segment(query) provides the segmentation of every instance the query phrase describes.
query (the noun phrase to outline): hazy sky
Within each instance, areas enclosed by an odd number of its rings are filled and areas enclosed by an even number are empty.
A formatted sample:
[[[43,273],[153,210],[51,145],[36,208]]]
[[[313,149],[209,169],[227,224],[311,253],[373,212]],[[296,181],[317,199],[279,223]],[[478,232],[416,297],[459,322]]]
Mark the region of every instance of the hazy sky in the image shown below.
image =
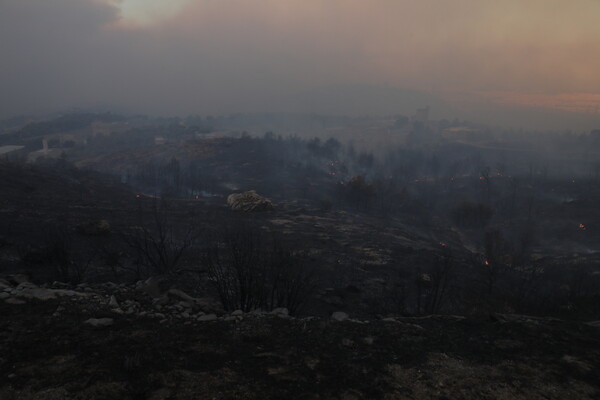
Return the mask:
[[[307,94],[330,88],[355,85],[419,90],[464,103],[481,97],[490,102],[543,105],[580,111],[593,112],[600,101],[600,0],[589,0],[265,0],[0,0],[0,115],[48,111],[77,106],[111,106],[139,112],[167,114],[247,112],[258,111],[316,111]],[[340,101],[337,108],[343,113],[346,102]]]

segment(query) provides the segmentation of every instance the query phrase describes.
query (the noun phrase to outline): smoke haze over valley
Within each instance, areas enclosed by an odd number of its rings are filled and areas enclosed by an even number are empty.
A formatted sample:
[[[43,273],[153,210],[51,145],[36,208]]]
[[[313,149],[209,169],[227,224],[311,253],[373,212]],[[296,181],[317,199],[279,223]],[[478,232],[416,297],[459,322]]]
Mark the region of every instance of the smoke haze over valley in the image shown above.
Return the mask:
[[[26,1],[4,0],[0,17],[0,50],[2,57],[0,116],[68,110],[72,108],[103,109],[159,115],[222,114],[241,112],[310,112],[358,115],[406,113],[430,103],[440,118],[456,117],[516,127],[555,129],[592,129],[600,118],[598,111],[600,88],[595,72],[600,70],[599,2],[590,0],[565,1],[507,1],[495,4],[471,0],[450,1],[311,1],[188,1],[34,0]],[[577,105],[566,112],[560,99],[567,96]]]

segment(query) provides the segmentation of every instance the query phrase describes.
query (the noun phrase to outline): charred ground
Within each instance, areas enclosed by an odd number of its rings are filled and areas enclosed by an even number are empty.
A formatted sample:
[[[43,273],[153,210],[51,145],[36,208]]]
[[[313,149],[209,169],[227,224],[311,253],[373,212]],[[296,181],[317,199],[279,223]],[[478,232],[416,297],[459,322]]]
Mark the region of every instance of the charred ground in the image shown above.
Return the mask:
[[[592,398],[598,394],[592,371],[597,370],[597,323],[586,323],[600,319],[598,172],[594,136],[554,136],[541,148],[533,138],[529,144],[516,141],[513,133],[496,134],[469,126],[467,139],[447,138],[453,127],[375,121],[398,141],[387,149],[356,148],[343,140],[251,135],[221,119],[196,128],[174,120],[130,119],[105,115],[99,120],[86,115],[82,120],[63,119],[50,123],[47,133],[59,155],[43,151],[37,161],[8,160],[0,163],[0,251],[4,323],[2,374],[10,378],[3,387],[5,396],[98,398],[100,390],[122,398],[270,398],[348,398]],[[228,194],[254,190],[274,202],[271,210],[255,213],[235,212],[227,206]],[[39,122],[10,134],[34,150],[45,125]],[[150,277],[161,277],[158,294],[140,291]],[[110,317],[110,326],[95,329],[83,321]],[[352,319],[332,322],[328,317],[337,310],[348,313]],[[327,124],[366,124],[370,121],[332,120]],[[285,306],[287,312],[268,313]]]

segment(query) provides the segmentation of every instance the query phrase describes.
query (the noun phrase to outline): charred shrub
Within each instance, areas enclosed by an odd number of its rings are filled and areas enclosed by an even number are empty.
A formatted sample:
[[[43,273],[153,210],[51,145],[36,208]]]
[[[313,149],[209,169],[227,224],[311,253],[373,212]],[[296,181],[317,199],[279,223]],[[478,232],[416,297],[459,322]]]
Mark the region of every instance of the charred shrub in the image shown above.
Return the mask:
[[[214,286],[225,309],[230,310],[240,309],[246,312],[256,309],[269,310],[279,307],[285,307],[293,314],[299,311],[315,288],[315,275],[313,270],[307,266],[306,255],[301,252],[287,248],[277,236],[270,236],[248,226],[225,229],[220,235],[220,240],[207,249],[203,257],[203,262],[207,268],[209,277]]]
[[[73,238],[70,232],[65,229],[55,228],[46,231],[42,239],[42,247],[35,249],[27,249],[22,251],[21,260],[27,265],[31,267],[39,266],[50,267],[46,272],[50,274],[52,279],[59,280],[65,282],[78,283],[82,282],[86,275],[91,260],[84,258],[82,254],[78,253],[73,243]]]
[[[162,274],[175,272],[181,266],[188,251],[191,247],[196,237],[196,230],[194,224],[189,221],[185,223],[177,223],[167,201],[153,201],[150,218],[141,218],[139,226],[134,227],[129,234],[125,236],[125,241],[134,252],[139,263],[155,273]]]

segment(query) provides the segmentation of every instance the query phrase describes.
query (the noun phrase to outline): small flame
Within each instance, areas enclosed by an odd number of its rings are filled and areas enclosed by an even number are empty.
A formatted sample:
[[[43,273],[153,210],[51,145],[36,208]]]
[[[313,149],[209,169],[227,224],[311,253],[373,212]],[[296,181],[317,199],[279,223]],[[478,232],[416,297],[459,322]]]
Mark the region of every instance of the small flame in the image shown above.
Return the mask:
[[[484,262],[486,266],[489,266],[489,261],[488,260],[484,260],[486,261]]]
[[[585,225],[583,224],[579,224],[579,229],[584,230],[586,230],[587,229]]]

